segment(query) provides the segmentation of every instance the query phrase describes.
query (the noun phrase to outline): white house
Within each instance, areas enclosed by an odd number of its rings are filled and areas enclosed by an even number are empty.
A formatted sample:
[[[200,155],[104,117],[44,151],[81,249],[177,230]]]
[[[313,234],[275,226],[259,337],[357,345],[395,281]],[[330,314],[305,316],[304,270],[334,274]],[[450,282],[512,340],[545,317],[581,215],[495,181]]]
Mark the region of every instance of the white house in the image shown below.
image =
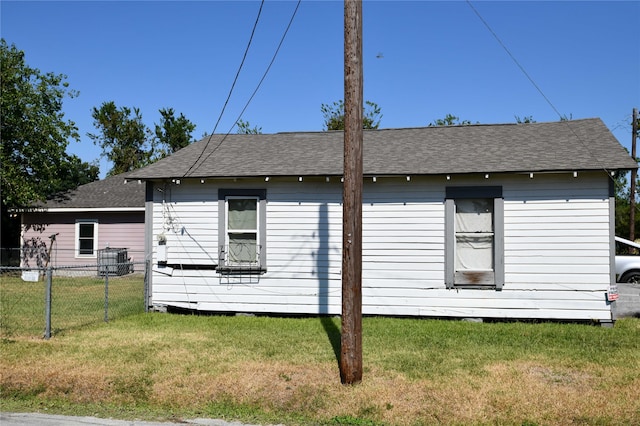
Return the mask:
[[[607,297],[614,279],[614,204],[612,172],[637,166],[599,118],[546,123],[436,127],[364,131],[364,148],[362,290],[364,315],[580,320],[609,323],[615,319],[614,305]],[[146,223],[146,249],[154,264],[149,291],[149,305],[205,311],[292,314],[340,314],[341,308],[342,192],[343,132],[300,132],[262,135],[215,135],[193,144],[152,165],[131,174],[130,178],[147,180]]]

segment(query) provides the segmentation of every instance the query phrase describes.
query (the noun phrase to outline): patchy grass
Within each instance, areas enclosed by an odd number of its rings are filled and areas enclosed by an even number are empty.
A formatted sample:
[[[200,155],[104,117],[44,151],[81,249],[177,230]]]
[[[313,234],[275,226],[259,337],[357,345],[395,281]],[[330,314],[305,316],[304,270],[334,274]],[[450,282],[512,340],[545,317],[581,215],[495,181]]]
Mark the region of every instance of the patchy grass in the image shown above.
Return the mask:
[[[48,341],[19,337],[3,339],[0,344],[0,394],[3,411],[39,411],[131,419],[176,420],[198,417],[235,419],[256,423],[351,425],[494,425],[578,425],[640,424],[640,319],[620,319],[613,329],[573,324],[477,323],[415,319],[365,318],[363,322],[364,373],[361,385],[341,386],[337,358],[339,351],[339,320],[335,318],[281,318],[142,314],[70,332]]]

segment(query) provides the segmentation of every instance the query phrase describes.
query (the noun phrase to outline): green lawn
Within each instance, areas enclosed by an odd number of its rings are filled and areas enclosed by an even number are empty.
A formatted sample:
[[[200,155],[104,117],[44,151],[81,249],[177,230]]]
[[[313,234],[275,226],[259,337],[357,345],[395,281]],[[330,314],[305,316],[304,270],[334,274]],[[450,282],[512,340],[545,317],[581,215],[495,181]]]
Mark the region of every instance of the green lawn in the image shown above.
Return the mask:
[[[620,319],[612,329],[578,324],[476,323],[453,321],[369,317],[363,319],[364,375],[362,384],[351,386],[340,385],[338,364],[340,333],[339,318],[296,318],[209,316],[145,313],[71,330],[47,341],[19,336],[3,338],[0,344],[0,394],[3,411],[40,411],[132,419],[178,420],[199,417],[235,419],[253,423],[280,423],[290,425],[347,424],[358,425],[569,425],[640,425],[640,319]]]
[[[52,280],[51,313],[51,321],[52,335],[85,325],[105,320],[105,277],[80,277],[54,276]],[[0,336],[43,336],[45,325],[45,281],[43,277],[37,282],[22,281],[19,276],[3,275],[0,278]],[[108,319],[144,312],[144,283],[142,274],[131,274],[117,277],[109,277],[107,315]]]

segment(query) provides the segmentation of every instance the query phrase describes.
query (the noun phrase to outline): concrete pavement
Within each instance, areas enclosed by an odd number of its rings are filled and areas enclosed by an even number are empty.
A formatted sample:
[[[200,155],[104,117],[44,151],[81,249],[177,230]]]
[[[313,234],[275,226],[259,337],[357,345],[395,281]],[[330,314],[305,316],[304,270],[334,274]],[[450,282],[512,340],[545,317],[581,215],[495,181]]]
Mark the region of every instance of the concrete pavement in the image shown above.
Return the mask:
[[[617,318],[630,317],[636,317],[640,318],[640,284],[617,283],[619,297],[616,303],[616,314]]]
[[[40,413],[0,413],[0,425],[5,426],[183,426],[187,425],[208,426],[258,426],[256,425],[248,425],[238,422],[229,422],[217,419],[192,419],[181,421],[180,423],[166,422],[153,422],[133,420],[123,420],[105,419],[93,417],[80,417],[74,416],[52,415]]]

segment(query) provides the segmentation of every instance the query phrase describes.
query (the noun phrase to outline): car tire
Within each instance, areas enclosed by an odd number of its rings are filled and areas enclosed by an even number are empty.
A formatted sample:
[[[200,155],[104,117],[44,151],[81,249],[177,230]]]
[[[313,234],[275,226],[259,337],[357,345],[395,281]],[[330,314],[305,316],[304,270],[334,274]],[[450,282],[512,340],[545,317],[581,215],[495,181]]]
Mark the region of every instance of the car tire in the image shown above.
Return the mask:
[[[633,284],[640,285],[640,271],[630,271],[626,273],[625,273],[620,280],[620,282]]]

